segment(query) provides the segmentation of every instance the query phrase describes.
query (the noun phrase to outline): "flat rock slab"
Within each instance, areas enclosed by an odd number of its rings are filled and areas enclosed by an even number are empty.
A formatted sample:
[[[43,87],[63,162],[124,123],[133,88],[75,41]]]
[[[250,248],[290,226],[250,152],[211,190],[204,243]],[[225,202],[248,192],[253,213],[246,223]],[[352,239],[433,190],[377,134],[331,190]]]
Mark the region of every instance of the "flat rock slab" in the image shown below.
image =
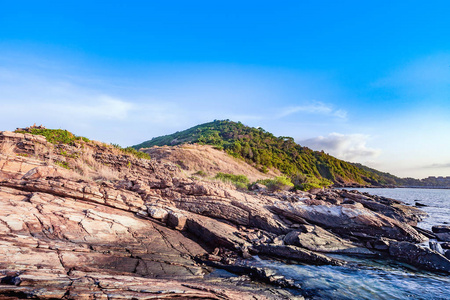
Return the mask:
[[[295,246],[287,245],[258,245],[253,247],[258,253],[264,254],[270,256],[289,259],[295,260],[311,264],[322,265],[327,265],[325,264],[334,265],[343,265],[346,263],[340,260],[329,257],[325,255],[304,249]]]
[[[220,246],[232,249],[238,249],[243,246],[250,246],[250,243],[241,238],[237,236],[238,230],[236,227],[210,218],[193,214],[189,214],[187,222],[187,230],[198,237],[202,239],[209,244],[214,247]]]
[[[7,284],[0,284],[0,295],[7,295],[13,298],[22,298],[25,294],[27,298],[50,299],[96,299],[200,299],[282,299],[275,295],[257,288],[253,290],[232,286],[228,287],[224,284],[220,285],[197,281],[142,278],[133,276],[104,274],[100,273],[89,273],[74,271],[69,274],[50,276],[44,272],[35,271],[23,273],[12,278],[21,285]]]
[[[204,249],[181,233],[159,225],[150,220],[138,218],[132,213],[101,205],[96,205],[68,198],[63,198],[43,193],[29,193],[24,195],[11,188],[0,187],[0,227],[3,236],[0,243],[1,268],[22,271],[42,268],[54,270],[52,272],[64,273],[72,269],[91,270],[131,273],[158,278],[167,277],[200,277],[208,271],[201,267],[191,258],[207,253]]]
[[[357,245],[351,242],[347,241],[328,231],[318,226],[310,225],[300,225],[298,230],[292,231],[285,236],[284,240],[285,244],[298,246],[313,251],[329,253],[336,253],[359,254],[370,255],[374,253],[366,248]]]
[[[448,225],[436,225],[432,227],[432,231],[435,233],[450,233],[450,226]]]
[[[286,212],[301,218],[313,224],[319,225],[325,228],[332,228],[334,232],[341,234],[357,236],[362,234],[367,236],[382,237],[413,242],[421,242],[426,240],[427,238],[408,225],[391,218],[367,209],[361,203],[352,204],[332,205],[323,201],[317,200],[311,200],[295,203],[288,203],[278,202],[275,207],[276,211]],[[286,214],[287,218],[290,215]]]
[[[436,225],[438,226],[433,226],[432,229],[433,232],[436,236],[438,240],[446,242],[450,242],[450,226],[446,225]]]

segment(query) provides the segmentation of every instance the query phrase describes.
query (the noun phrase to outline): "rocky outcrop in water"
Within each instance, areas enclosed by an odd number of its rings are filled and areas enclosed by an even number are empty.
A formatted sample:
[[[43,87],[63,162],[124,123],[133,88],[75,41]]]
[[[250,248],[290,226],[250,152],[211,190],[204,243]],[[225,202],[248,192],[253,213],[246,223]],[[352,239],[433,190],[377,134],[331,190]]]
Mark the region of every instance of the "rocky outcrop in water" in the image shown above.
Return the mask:
[[[450,242],[450,226],[446,225],[436,225],[438,226],[433,226],[432,229],[433,232],[440,241],[449,242]]]
[[[440,271],[450,273],[450,260],[443,255],[437,251],[418,245],[406,242],[391,242],[389,248],[389,254],[398,259],[406,262],[417,267],[432,271]]]
[[[403,258],[400,253],[407,250],[393,245],[410,245],[427,239],[412,227],[424,215],[419,209],[406,206],[398,201],[346,191],[328,190],[313,193],[269,192],[263,188],[252,191],[240,191],[230,185],[215,181],[189,178],[175,165],[135,158],[107,145],[92,142],[69,145],[50,144],[42,136],[4,132],[0,136],[2,151],[0,155],[0,270],[1,274],[0,295],[19,298],[25,297],[78,299],[83,298],[127,299],[134,298],[169,298],[248,299],[294,298],[293,293],[263,285],[253,286],[250,280],[257,280],[277,286],[299,290],[298,286],[273,273],[251,268],[241,261],[251,262],[253,254],[317,264],[343,265],[347,262],[330,257],[326,253],[344,253],[350,255],[376,255],[380,251],[390,252],[395,257]],[[214,276],[215,267],[251,276],[225,279]]]

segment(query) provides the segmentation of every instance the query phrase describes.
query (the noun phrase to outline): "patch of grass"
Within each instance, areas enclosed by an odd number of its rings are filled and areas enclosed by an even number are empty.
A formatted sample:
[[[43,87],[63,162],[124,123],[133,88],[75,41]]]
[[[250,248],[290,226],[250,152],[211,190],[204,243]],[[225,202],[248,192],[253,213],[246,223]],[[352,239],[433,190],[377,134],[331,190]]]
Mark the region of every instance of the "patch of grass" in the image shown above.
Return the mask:
[[[36,135],[40,135],[46,137],[47,141],[53,144],[60,144],[58,143],[65,144],[74,145],[76,141],[80,141],[89,142],[88,138],[77,136],[66,130],[58,129],[49,129],[31,128],[30,131],[25,131],[17,130],[14,132],[21,133],[26,133]]]
[[[149,154],[144,152],[139,151],[132,147],[130,147],[122,148],[120,145],[116,144],[110,144],[114,147],[118,149],[124,153],[133,155],[134,156],[138,158],[150,160],[151,158]]]
[[[61,161],[55,161],[55,164],[66,169],[70,169],[70,168],[67,162]]]
[[[131,147],[127,147],[120,150],[122,151],[129,154],[134,155],[135,157],[149,160],[151,159],[150,155],[146,153],[139,151]]]
[[[295,179],[295,185],[290,178],[283,176],[276,177],[272,179],[259,180],[256,182],[266,185],[269,190],[273,191],[288,190],[294,188],[294,189],[308,191],[315,188],[321,188],[330,186],[332,183],[330,180],[323,178],[320,179],[313,176],[300,174],[294,177]]]
[[[60,151],[60,155],[62,155],[62,156],[71,158],[75,159],[79,157],[79,154],[77,153],[68,154],[66,151],[61,149]]]
[[[207,177],[208,175],[205,171],[201,170],[200,170],[195,173],[193,174],[196,175],[203,177]]]
[[[295,188],[299,190],[308,191],[312,189],[320,189],[324,187],[328,187],[334,183],[324,177],[320,179],[313,176],[309,176],[305,175],[307,176],[301,176],[304,178],[299,178],[299,176],[296,176],[295,184]]]
[[[23,157],[27,157],[30,156],[26,153],[20,153],[15,155]]]
[[[89,139],[85,137],[79,136],[78,139],[80,139],[87,143],[91,142],[90,141]]]
[[[294,187],[294,185],[289,178],[288,178],[284,176],[281,176],[270,179],[258,180],[257,183],[260,183],[266,186],[269,190],[273,191],[288,190]]]
[[[269,170],[266,166],[262,165],[264,166],[261,166],[258,170],[265,174],[266,174],[270,171]]]
[[[237,175],[218,172],[214,178],[218,179],[224,182],[233,183],[237,188],[246,189],[247,189],[250,182],[248,178],[244,175]]]
[[[320,188],[321,188],[323,187],[318,184],[314,183],[305,183],[301,185],[300,189],[304,191],[309,191],[313,189]]]

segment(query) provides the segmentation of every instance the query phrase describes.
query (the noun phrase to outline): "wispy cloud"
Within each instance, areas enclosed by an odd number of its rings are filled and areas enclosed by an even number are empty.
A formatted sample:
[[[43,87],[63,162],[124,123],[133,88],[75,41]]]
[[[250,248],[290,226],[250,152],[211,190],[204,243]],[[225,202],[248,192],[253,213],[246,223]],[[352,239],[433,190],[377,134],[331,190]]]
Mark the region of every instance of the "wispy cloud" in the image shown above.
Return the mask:
[[[304,105],[289,107],[284,108],[280,113],[275,116],[280,119],[294,114],[300,113],[313,114],[326,115],[331,116],[342,119],[347,119],[347,112],[342,109],[334,109],[333,106],[318,101],[314,101]]]
[[[29,62],[20,68],[0,59],[0,102],[2,113],[0,120],[0,130],[9,130],[35,123],[44,125],[50,128],[64,128],[88,137],[126,145],[135,144],[159,135],[167,134],[216,119],[229,119],[243,122],[250,126],[260,125],[278,134],[295,135],[286,130],[285,122],[290,122],[290,130],[318,121],[322,124],[338,123],[347,117],[346,110],[336,108],[326,101],[327,97],[315,92],[300,90],[305,99],[314,94],[325,101],[296,101],[299,91],[286,93],[281,83],[275,87],[265,84],[271,77],[258,78],[260,72],[236,70],[221,72],[204,70],[192,80],[192,70],[177,71],[180,76],[168,76],[164,70],[155,70],[145,77],[115,78],[72,68],[47,69],[45,64]],[[310,87],[309,81],[305,80],[304,85]],[[240,79],[236,81],[236,73]]]
[[[101,95],[99,96],[93,97],[88,101],[85,100],[80,103],[76,103],[64,101],[57,103],[48,102],[39,104],[42,107],[49,111],[53,111],[55,114],[64,115],[69,114],[78,118],[98,119],[123,120],[127,118],[129,114],[136,107],[133,104],[120,99],[105,95]]]
[[[64,128],[88,137],[127,145],[144,139],[138,138],[135,133],[137,129],[148,128],[162,128],[164,123],[168,128],[183,119],[177,109],[176,105],[156,99],[148,99],[139,104],[134,95],[127,97],[120,95],[113,90],[109,91],[104,88],[93,88],[86,84],[89,78],[83,78],[82,82],[70,78],[56,77],[51,75],[39,76],[32,74],[21,73],[13,70],[0,69],[0,100],[2,116],[0,123],[1,130],[7,129],[12,130],[16,127],[28,126],[34,123],[42,124],[50,128]]]
[[[430,169],[443,169],[450,168],[450,163],[432,163],[434,164],[424,165],[423,168]]]
[[[117,121],[126,119],[135,106],[131,101],[125,100],[117,96],[110,95],[102,91],[93,89],[57,78],[30,76],[0,69],[0,78],[5,79],[0,82],[0,88],[2,92],[0,95],[0,102],[2,105],[2,112],[7,116],[20,115],[22,117],[31,116],[42,119],[46,117],[50,120],[58,119],[61,120],[96,120],[100,121],[105,120]]]
[[[320,136],[298,142],[301,144],[309,147],[315,150],[322,150],[344,160],[358,160],[362,159],[366,160],[378,156],[381,152],[381,150],[368,147],[367,142],[371,136],[360,134],[348,134],[332,133],[325,137]]]

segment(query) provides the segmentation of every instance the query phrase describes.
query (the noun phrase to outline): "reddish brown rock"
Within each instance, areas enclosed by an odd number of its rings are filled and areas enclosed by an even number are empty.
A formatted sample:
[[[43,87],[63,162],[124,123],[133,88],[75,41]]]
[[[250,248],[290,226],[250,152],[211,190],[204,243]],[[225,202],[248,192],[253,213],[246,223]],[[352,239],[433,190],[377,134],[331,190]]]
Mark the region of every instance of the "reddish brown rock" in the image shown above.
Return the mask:
[[[353,242],[347,241],[317,226],[312,225],[301,225],[299,230],[292,231],[284,237],[284,242],[289,245],[294,245],[313,251],[329,253],[336,253],[359,254],[370,255],[374,253],[364,247]]]
[[[415,266],[425,269],[433,271],[440,271],[450,273],[450,260],[443,255],[437,252],[425,247],[406,242],[391,242],[389,248],[389,252],[391,256]]]
[[[327,264],[332,265],[343,265],[346,263],[344,261],[332,258],[325,255],[313,252],[299,247],[288,245],[258,245],[253,248],[259,253],[263,254],[291,260],[295,260],[311,264],[323,265]]]
[[[248,269],[233,265],[240,257],[245,259],[256,253],[317,264],[344,264],[319,252],[333,252],[362,253],[366,251],[355,239],[361,239],[367,247],[375,247],[374,235],[400,240],[421,241],[423,237],[405,223],[414,222],[417,211],[406,209],[395,201],[343,194],[328,190],[317,191],[314,195],[309,193],[271,192],[262,189],[252,192],[239,191],[229,184],[200,178],[188,178],[180,168],[171,163],[140,159],[104,143],[82,141],[72,144],[50,144],[43,137],[30,134],[0,132],[1,149],[6,149],[0,156],[0,271],[2,275],[0,294],[18,297],[84,299],[181,298],[236,299],[294,298],[287,291],[254,286],[246,287],[225,282],[219,278],[205,277],[212,269],[199,263],[202,257],[232,271],[235,266],[243,272]],[[259,280],[286,287],[297,288],[264,271]]]
[[[360,203],[352,204],[332,205],[320,200],[306,200],[301,202],[292,204],[282,203],[277,203],[276,208],[279,211],[285,211],[306,221],[326,228],[330,228],[335,232],[347,235],[375,237],[384,237],[404,241],[421,242],[427,239],[410,226],[388,217],[365,208]]]

